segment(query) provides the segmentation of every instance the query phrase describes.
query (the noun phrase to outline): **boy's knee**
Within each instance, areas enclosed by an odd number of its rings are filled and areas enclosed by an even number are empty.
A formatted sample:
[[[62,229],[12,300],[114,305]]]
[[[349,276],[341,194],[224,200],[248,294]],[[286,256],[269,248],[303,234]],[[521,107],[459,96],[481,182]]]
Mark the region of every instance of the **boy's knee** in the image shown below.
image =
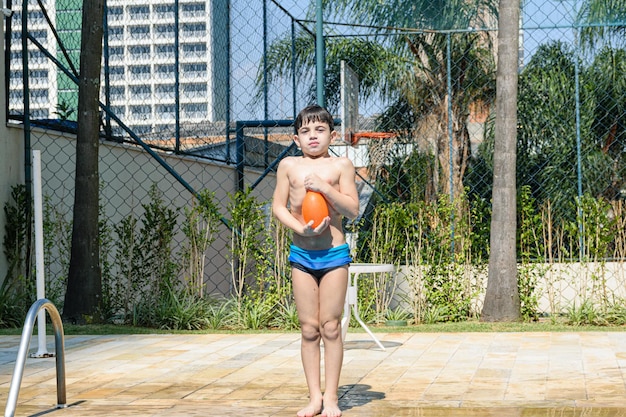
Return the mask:
[[[322,337],[327,340],[334,340],[340,336],[340,320],[329,320],[324,323],[322,327]]]
[[[303,324],[305,323],[301,324],[301,334],[303,339],[307,341],[315,341],[319,340],[320,336],[319,326],[312,324]]]

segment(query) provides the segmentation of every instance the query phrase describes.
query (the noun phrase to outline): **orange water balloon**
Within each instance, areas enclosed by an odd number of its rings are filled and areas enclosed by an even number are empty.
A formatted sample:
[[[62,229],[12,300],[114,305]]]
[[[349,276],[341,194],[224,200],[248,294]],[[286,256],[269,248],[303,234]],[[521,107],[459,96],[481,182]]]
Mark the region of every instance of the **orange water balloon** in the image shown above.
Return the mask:
[[[307,224],[313,219],[313,228],[317,227],[322,222],[325,217],[329,216],[329,212],[327,203],[323,195],[317,192],[311,191],[307,191],[302,204],[302,214],[304,219]]]

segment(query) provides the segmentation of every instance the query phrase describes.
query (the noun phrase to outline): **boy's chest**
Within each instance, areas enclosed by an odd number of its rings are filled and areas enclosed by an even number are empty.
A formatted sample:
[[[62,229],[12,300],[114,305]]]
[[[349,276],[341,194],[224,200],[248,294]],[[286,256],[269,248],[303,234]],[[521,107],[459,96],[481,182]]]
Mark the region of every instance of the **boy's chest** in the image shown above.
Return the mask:
[[[310,175],[315,175],[319,177],[323,180],[331,184],[337,183],[339,178],[339,171],[331,165],[329,164],[311,165],[304,164],[300,165],[296,165],[290,174],[291,182],[297,185],[303,183],[305,178]]]

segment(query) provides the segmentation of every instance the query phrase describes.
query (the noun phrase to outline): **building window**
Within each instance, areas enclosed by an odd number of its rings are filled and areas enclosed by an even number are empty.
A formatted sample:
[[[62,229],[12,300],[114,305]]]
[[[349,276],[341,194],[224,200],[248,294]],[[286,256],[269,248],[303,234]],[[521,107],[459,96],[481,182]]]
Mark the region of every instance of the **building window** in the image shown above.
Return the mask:
[[[34,119],[45,119],[49,118],[49,110],[47,109],[35,109],[30,111],[30,117]]]
[[[193,119],[206,118],[207,110],[207,103],[189,103],[184,105],[183,103],[182,110],[184,117]]]
[[[171,64],[167,64],[163,65],[158,65],[155,67],[155,71],[158,78],[162,78],[161,79],[174,77],[175,72],[176,70],[175,65]]]
[[[159,58],[166,59],[170,58],[174,58],[175,52],[175,48],[173,44],[167,44],[165,45],[156,45],[155,47],[156,57]]]
[[[40,10],[32,10],[28,12],[28,15],[29,23],[35,23],[33,24],[42,23],[45,21],[43,12]]]
[[[107,19],[110,21],[119,21],[123,19],[123,8],[121,7],[108,7],[107,12]]]
[[[30,72],[29,70],[30,78],[34,80],[38,80],[39,82],[43,81],[47,81],[48,77],[48,70],[31,70]]]
[[[128,10],[129,10],[129,14],[131,19],[136,20],[142,20],[149,19],[150,17],[150,11],[149,6],[143,5],[141,6],[130,6]]]
[[[120,80],[124,79],[125,72],[125,68],[120,66],[111,66],[109,69],[109,74],[111,79],[114,80]]]
[[[183,65],[182,72],[186,75],[190,77],[201,77],[203,78],[207,76],[207,63],[190,63]]]
[[[148,39],[150,36],[150,27],[147,25],[139,25],[137,26],[131,26],[129,29],[130,34],[130,38],[136,40],[144,39]]]
[[[29,34],[36,40],[40,43],[44,44],[47,40],[47,31],[45,30],[36,30],[34,31],[29,31]]]
[[[130,75],[132,80],[142,80],[149,79],[151,74],[151,70],[149,65],[138,65],[134,66],[130,66],[129,69]]]
[[[18,102],[22,103],[24,98],[24,93],[22,89],[11,89],[9,93],[9,100],[12,102]]]
[[[154,10],[158,19],[173,19],[175,16],[175,9],[174,4],[158,4],[154,6]]]
[[[148,45],[140,45],[136,46],[130,46],[129,48],[129,52],[131,56],[131,59],[149,59],[150,57],[150,46]]]
[[[152,90],[150,85],[140,85],[136,86],[131,86],[130,89],[131,99],[149,99],[152,93]]]
[[[10,79],[14,81],[23,79],[23,74],[21,70],[13,70],[11,71],[10,72]]]
[[[124,38],[124,27],[113,27],[109,26],[108,29],[108,39],[111,40],[123,40]]]
[[[163,25],[155,25],[155,29],[156,37],[162,39],[169,39],[174,38],[174,25],[165,24]]]
[[[47,62],[48,58],[47,57],[42,51],[38,50],[29,50],[29,62],[32,63],[41,64]],[[21,56],[21,51],[20,54]]]
[[[108,51],[110,59],[114,61],[123,61],[124,57],[124,49],[121,45],[117,47],[109,47]]]
[[[173,104],[159,104],[156,109],[156,116],[160,118],[174,118],[175,116],[175,105]]]
[[[202,15],[206,13],[205,7],[205,3],[193,3],[189,4],[183,4],[181,8],[183,16],[188,17],[197,17]]]
[[[187,23],[182,25],[183,35],[186,36],[194,37],[198,38],[206,36],[206,23]]]
[[[110,98],[113,100],[124,100],[125,98],[126,89],[125,86],[114,86],[110,87]]]
[[[156,98],[169,99],[174,98],[175,94],[175,85],[173,84],[160,84],[155,86],[155,92]]]
[[[189,44],[183,44],[182,47],[183,53],[186,55],[193,55],[197,57],[202,57],[206,56],[207,48],[206,44],[204,43],[193,43]]]
[[[113,114],[120,118],[123,118],[125,115],[125,106],[111,106],[110,109]]]
[[[205,97],[207,96],[207,83],[193,83],[189,84],[183,84],[183,92],[184,96],[192,98]]]
[[[129,111],[131,116],[135,119],[142,120],[146,120],[151,114],[151,106],[147,105],[132,105],[134,106],[130,106]]]
[[[48,89],[31,89],[30,92],[30,97],[33,102],[34,103],[39,104],[43,104],[48,103],[49,99],[49,94]]]

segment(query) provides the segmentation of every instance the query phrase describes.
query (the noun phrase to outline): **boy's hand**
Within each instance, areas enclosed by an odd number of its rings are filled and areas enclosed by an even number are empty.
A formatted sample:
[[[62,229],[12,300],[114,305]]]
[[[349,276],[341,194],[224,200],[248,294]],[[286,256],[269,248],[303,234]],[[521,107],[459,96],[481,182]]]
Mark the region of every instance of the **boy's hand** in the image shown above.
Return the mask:
[[[304,186],[307,191],[313,191],[323,193],[324,195],[323,188],[329,184],[316,174],[308,174],[304,179]]]
[[[312,228],[314,221],[312,220],[304,226],[303,230],[301,234],[303,236],[315,236],[319,235],[327,228],[330,223],[330,216],[326,216],[322,221],[316,228]]]

